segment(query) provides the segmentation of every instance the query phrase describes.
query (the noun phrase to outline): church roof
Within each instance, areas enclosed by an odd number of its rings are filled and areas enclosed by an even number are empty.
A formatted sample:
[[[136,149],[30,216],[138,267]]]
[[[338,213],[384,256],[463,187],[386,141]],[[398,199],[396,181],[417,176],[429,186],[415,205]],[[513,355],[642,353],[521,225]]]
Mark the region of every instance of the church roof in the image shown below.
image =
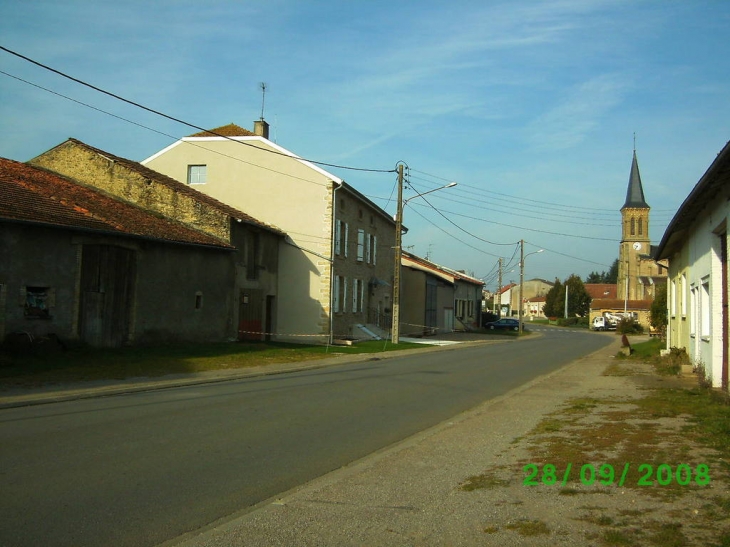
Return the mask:
[[[636,154],[636,151],[634,151],[628,188],[627,191],[626,201],[622,208],[639,208],[650,209],[649,205],[645,201],[643,189],[640,176]]]

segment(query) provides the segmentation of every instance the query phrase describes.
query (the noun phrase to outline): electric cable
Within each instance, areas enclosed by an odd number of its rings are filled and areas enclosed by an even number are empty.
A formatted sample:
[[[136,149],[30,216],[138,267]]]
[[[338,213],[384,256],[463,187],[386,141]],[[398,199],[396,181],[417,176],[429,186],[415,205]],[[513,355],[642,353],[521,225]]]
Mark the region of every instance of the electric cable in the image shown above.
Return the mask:
[[[272,150],[264,149],[236,139],[228,136],[222,135],[161,112],[103,89],[67,74],[0,45],[0,49],[8,53],[65,78],[103,94],[156,115],[206,133],[248,146],[286,157],[291,157],[291,155]],[[395,172],[395,170],[360,168],[329,163],[303,158],[297,158],[297,159],[315,164],[334,168],[366,172],[388,173]]]

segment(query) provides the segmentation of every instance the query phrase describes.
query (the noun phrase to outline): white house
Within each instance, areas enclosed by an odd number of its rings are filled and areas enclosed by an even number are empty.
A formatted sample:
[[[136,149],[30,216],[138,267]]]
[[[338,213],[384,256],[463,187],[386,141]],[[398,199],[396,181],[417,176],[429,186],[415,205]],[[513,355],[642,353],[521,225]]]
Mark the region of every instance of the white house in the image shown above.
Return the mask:
[[[727,228],[730,211],[730,144],[728,142],[685,200],[670,223],[656,252],[655,259],[669,259],[667,348],[684,348],[694,363],[714,387],[728,387],[728,252]]]

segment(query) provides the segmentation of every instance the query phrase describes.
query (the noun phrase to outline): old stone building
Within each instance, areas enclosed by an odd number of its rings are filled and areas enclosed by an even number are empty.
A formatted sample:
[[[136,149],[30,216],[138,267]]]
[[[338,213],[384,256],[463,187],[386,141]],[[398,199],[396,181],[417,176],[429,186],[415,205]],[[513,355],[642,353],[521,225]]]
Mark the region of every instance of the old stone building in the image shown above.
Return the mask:
[[[62,341],[80,340],[91,345],[112,347],[132,344],[178,341],[221,341],[236,335],[230,288],[235,282],[234,247],[221,239],[149,212],[49,171],[10,160],[0,159],[0,263],[0,340],[13,336],[27,342],[51,336]]]
[[[135,162],[93,147],[75,139],[70,139],[31,160],[29,164],[58,173],[155,214],[206,233],[233,247],[232,264],[236,276],[226,288],[229,294],[229,307],[235,327],[233,335],[243,339],[263,339],[277,330],[276,303],[278,292],[279,246],[285,235],[280,229],[262,222],[242,211],[225,204],[184,184]],[[185,274],[178,271],[177,276]]]

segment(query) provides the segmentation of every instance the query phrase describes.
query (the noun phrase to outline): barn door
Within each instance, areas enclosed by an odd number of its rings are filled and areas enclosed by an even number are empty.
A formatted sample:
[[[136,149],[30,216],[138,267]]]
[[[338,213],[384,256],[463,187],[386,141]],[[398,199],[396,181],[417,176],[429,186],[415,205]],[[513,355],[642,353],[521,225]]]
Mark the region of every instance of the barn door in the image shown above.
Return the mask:
[[[84,245],[82,253],[81,280],[81,299],[79,311],[79,334],[81,339],[93,346],[116,347],[123,345],[128,339],[133,295],[134,263],[134,251],[119,247],[104,245]]]
[[[258,289],[241,289],[239,301],[239,340],[262,340],[263,313],[262,290]]]

